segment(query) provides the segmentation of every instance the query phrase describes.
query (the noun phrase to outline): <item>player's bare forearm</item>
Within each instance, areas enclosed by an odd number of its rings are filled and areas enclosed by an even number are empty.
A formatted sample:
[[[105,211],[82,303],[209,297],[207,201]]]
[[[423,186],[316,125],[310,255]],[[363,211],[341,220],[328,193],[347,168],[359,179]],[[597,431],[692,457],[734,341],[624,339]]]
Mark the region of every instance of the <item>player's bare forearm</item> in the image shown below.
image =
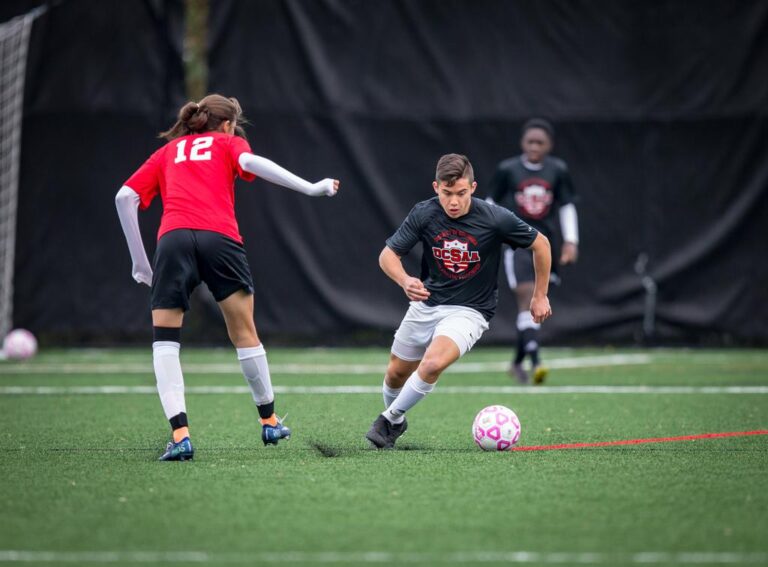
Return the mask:
[[[551,253],[549,240],[539,232],[531,247],[533,254],[535,277],[534,290],[530,308],[531,314],[535,323],[540,323],[549,317],[552,313],[547,295],[551,268]]]
[[[422,301],[428,298],[430,293],[424,286],[422,281],[417,278],[411,277],[405,270],[402,264],[401,258],[389,247],[385,247],[382,251],[379,258],[379,265],[386,275],[401,287],[409,299],[413,301]]]

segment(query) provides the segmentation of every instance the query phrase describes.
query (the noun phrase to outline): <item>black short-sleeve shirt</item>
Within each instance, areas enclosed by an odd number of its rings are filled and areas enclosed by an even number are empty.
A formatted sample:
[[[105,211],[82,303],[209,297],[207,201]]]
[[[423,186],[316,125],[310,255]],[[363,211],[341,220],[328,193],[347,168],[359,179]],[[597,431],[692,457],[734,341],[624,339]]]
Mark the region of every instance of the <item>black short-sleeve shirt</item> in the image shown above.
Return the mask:
[[[404,256],[420,241],[423,246],[424,259],[428,269],[424,284],[431,294],[425,305],[460,305],[478,310],[488,321],[494,315],[497,301],[497,281],[502,244],[508,244],[514,248],[531,246],[538,232],[507,209],[473,197],[468,214],[456,219],[449,218],[436,197],[415,205],[398,230],[386,241],[386,245],[400,256]]]
[[[538,230],[551,239],[556,230],[559,208],[566,204],[575,202],[575,194],[569,171],[564,161],[554,156],[547,156],[543,159],[540,169],[531,169],[525,165],[521,155],[500,162],[491,183],[491,196],[496,203],[514,212],[518,217]]]

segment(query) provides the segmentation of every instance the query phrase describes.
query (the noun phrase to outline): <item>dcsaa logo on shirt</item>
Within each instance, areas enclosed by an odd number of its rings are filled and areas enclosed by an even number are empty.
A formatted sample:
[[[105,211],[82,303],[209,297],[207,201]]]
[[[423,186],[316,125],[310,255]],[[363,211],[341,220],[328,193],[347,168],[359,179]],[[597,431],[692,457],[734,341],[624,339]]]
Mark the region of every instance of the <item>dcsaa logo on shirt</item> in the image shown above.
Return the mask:
[[[469,243],[456,239],[446,240],[442,241],[442,247],[432,247],[433,255],[438,261],[438,265],[445,274],[454,277],[459,274],[468,275],[463,273],[467,271],[471,264],[479,263],[480,259],[479,252],[473,250],[469,250]],[[474,268],[470,273],[474,273]]]

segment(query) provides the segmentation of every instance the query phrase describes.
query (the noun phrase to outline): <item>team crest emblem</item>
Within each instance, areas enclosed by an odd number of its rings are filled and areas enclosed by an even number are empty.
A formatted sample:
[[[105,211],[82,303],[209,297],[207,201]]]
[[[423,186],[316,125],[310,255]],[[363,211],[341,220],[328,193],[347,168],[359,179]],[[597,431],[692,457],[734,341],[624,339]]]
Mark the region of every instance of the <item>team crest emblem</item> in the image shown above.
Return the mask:
[[[478,251],[469,251],[467,242],[463,242],[457,239],[451,240],[443,240],[443,248],[432,247],[434,257],[442,262],[445,269],[453,274],[459,274],[466,271],[471,263],[479,262],[480,259]]]
[[[516,202],[525,216],[538,219],[544,217],[549,211],[554,198],[548,184],[542,180],[530,180],[528,184],[519,188],[515,196]]]

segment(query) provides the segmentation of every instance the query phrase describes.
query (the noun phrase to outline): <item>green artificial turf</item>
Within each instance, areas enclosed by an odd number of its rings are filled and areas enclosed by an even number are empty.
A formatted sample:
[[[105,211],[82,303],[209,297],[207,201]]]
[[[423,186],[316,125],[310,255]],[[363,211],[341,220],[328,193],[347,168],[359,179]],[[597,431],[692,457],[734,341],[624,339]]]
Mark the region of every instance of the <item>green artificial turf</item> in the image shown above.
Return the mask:
[[[0,561],[96,563],[114,564],[195,563],[367,564],[372,563],[535,563],[633,564],[651,556],[653,564],[711,564],[712,558],[733,559],[730,564],[761,564],[768,556],[768,435],[626,446],[531,452],[484,453],[474,445],[470,430],[474,414],[486,405],[501,404],[515,409],[523,425],[522,446],[590,442],[768,429],[768,393],[736,394],[686,393],[440,394],[441,386],[512,386],[503,370],[445,374],[435,392],[409,413],[410,429],[393,451],[370,451],[362,436],[383,405],[378,394],[279,394],[276,405],[296,434],[278,447],[261,447],[255,410],[248,394],[192,394],[187,401],[196,456],[188,463],[157,463],[169,432],[156,395],[0,394]],[[552,370],[548,385],[768,386],[768,354],[758,351],[618,351],[648,357],[642,364]],[[154,385],[150,355],[144,350],[48,352],[28,363],[0,363],[0,386]],[[381,370],[360,374],[304,372],[273,374],[278,386],[379,386],[387,356],[386,350],[271,350],[271,365],[381,365]],[[189,386],[243,386],[230,350],[184,350]],[[614,355],[617,351],[548,349],[548,360]],[[508,353],[491,348],[472,352],[461,363],[502,363]],[[233,365],[210,373],[194,364]],[[134,365],[129,373],[119,371],[119,364]],[[68,363],[79,367],[60,374]]]

